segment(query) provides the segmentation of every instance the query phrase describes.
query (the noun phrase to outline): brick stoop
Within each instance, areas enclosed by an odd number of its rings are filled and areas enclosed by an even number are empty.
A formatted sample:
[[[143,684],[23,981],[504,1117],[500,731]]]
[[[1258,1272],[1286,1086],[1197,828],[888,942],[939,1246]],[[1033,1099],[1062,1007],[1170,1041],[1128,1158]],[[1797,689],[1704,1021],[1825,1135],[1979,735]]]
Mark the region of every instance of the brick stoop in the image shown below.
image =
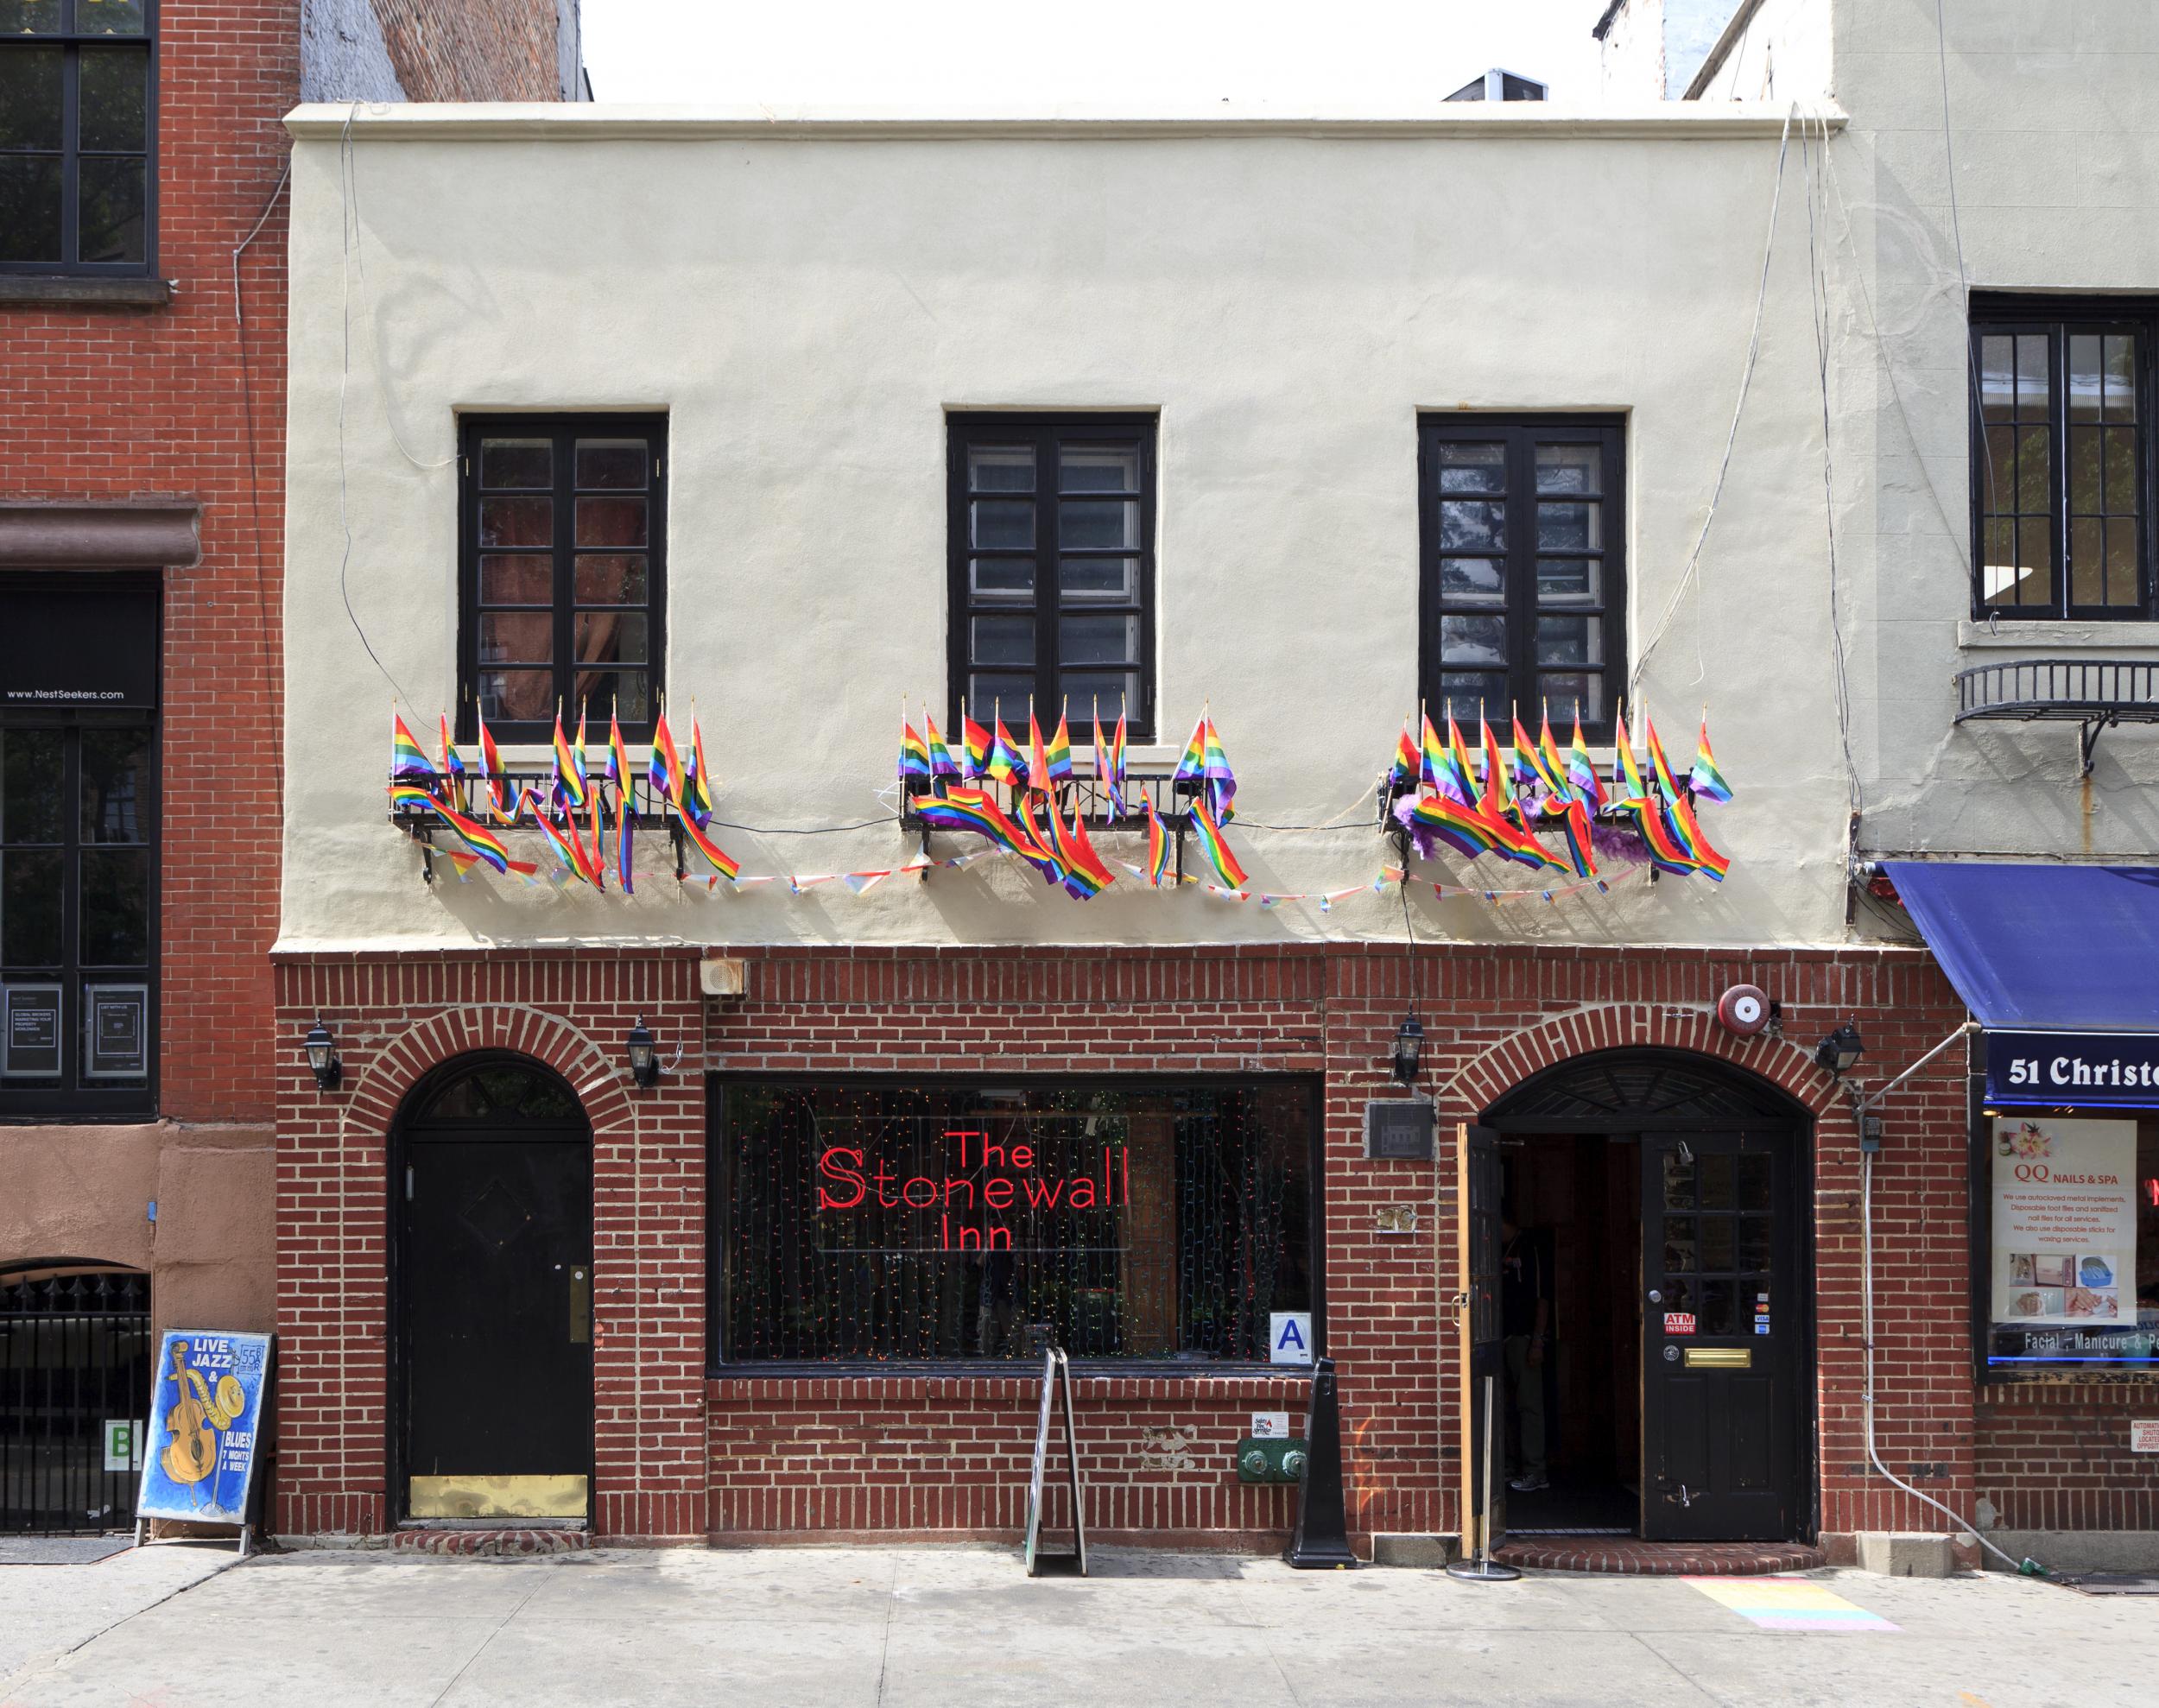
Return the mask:
[[[540,1528],[466,1529],[404,1528],[391,1532],[388,1543],[392,1550],[443,1555],[480,1557],[540,1556],[586,1551],[592,1546],[589,1533],[583,1530]]]
[[[1703,1543],[1649,1542],[1631,1538],[1592,1538],[1578,1536],[1510,1540],[1493,1551],[1494,1562],[1517,1568],[1626,1575],[1748,1576],[1811,1570],[1827,1565],[1821,1549],[1803,1544]]]

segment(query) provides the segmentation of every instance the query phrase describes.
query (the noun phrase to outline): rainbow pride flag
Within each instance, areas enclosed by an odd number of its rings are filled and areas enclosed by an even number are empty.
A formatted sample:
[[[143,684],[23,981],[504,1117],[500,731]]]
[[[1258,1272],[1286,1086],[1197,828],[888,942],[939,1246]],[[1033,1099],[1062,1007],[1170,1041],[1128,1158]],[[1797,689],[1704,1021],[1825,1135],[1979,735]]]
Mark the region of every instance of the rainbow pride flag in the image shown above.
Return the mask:
[[[1031,792],[1048,792],[1052,781],[1042,734],[1035,712],[1030,700],[1029,720],[1029,743],[1026,762],[1026,783]]]
[[[1210,715],[1202,717],[1205,733],[1202,751],[1202,774],[1206,786],[1204,790],[1212,815],[1223,825],[1233,819],[1237,781]]]
[[[1548,792],[1554,800],[1563,802],[1574,798],[1567,765],[1559,752],[1550,726],[1548,709],[1543,715],[1538,737],[1539,769]]]
[[[1419,747],[1412,734],[1410,720],[1405,718],[1387,776],[1386,786],[1390,792],[1405,793],[1418,785],[1421,773],[1421,764]]]
[[[1602,784],[1584,738],[1578,705],[1567,766],[1567,775],[1574,794],[1593,813],[1603,807],[1605,797]]]
[[[1158,889],[1169,881],[1170,841],[1165,827],[1151,800],[1143,800],[1148,838],[1146,872],[1149,886]]]
[[[1440,774],[1440,792],[1451,794],[1473,807],[1481,807],[1482,797],[1476,786],[1472,762],[1458,725],[1450,710],[1447,718],[1447,743],[1446,752],[1446,768]]]
[[[1731,861],[1708,841],[1700,826],[1689,799],[1684,794],[1672,803],[1669,811],[1676,838],[1697,868],[1719,883],[1728,873]]]
[[[1018,855],[1055,882],[1054,873],[1044,869],[1055,864],[1053,857],[1029,834],[1013,823],[984,789],[951,788],[944,796],[926,798],[916,807],[923,824],[933,829],[975,832],[1008,852]]]
[[[530,792],[527,791],[523,800],[529,801],[535,821],[545,839],[560,863],[567,867],[573,875],[582,877],[586,875],[584,861],[575,845],[573,830],[567,835],[554,817],[541,809],[539,802],[530,798]]]
[[[1657,870],[1683,876],[1699,870],[1699,863],[1680,839],[1668,819],[1666,808],[1655,797],[1645,795],[1642,800],[1627,803],[1649,851],[1651,864]]]
[[[648,782],[655,798],[662,803],[679,806],[683,779],[683,767],[662,709],[655,718],[649,751]]]
[[[1667,803],[1677,801],[1683,792],[1674,775],[1652,719],[1645,717],[1646,745],[1659,789]]]
[[[1192,802],[1191,822],[1210,864],[1226,888],[1242,891],[1250,879],[1225,840],[1220,822],[1215,817],[1204,794]]]
[[[1111,767],[1108,778],[1110,818],[1114,824],[1127,815],[1127,722],[1125,714],[1121,708],[1111,746]]]
[[[1067,718],[1061,713],[1060,721],[1046,750],[1048,780],[1053,784],[1070,781],[1073,775],[1070,738]]]
[[[989,774],[991,738],[990,733],[963,712],[962,737],[966,775],[972,778],[979,778]]]
[[[713,807],[710,781],[710,768],[703,748],[700,722],[696,714],[693,703],[692,744],[683,778],[681,811],[701,830],[709,826]]]
[[[390,792],[392,806],[416,806],[426,809],[441,819],[468,852],[499,873],[506,873],[513,867],[506,847],[491,830],[461,813],[428,791],[409,783],[393,783]]]
[[[393,710],[393,740],[390,774],[393,778],[421,778],[432,784],[438,781],[438,773],[421,743],[405,724],[401,716]]]
[[[573,751],[566,738],[559,706],[552,741],[554,768],[553,795],[558,803],[567,803],[571,807],[583,807],[586,798],[587,781],[581,756],[581,750]]]
[[[1570,798],[1566,801],[1561,825],[1571,867],[1576,878],[1594,879],[1599,876],[1592,845],[1592,829],[1588,807],[1579,798]]]
[[[1054,851],[1061,870],[1060,882],[1075,899],[1088,900],[1114,882],[1112,875],[1099,858],[1086,832],[1076,798],[1073,803],[1070,825],[1067,826],[1054,797],[1048,802]]]
[[[1622,707],[1616,712],[1611,804],[1623,808],[1632,808],[1649,798],[1649,790],[1635,757]]]
[[[442,761],[442,773],[454,790],[460,790],[465,776],[465,769],[452,739],[446,712],[439,714],[440,741]],[[461,793],[456,798],[462,799]]]
[[[720,875],[732,882],[738,875],[740,864],[718,846],[696,821],[678,808],[677,821],[686,838],[704,859]]]
[[[925,740],[932,776],[940,778],[958,777],[963,775],[960,766],[926,707],[925,715]]]
[[[615,845],[617,878],[624,895],[634,895],[634,879],[632,858],[632,819],[630,813],[630,793],[626,786],[617,788],[614,804]],[[614,737],[614,744],[619,746],[619,733]]]
[[[1480,748],[1483,755],[1484,770],[1481,784],[1481,807],[1489,819],[1512,810],[1515,803],[1510,769],[1503,758],[1491,727],[1480,713]]]
[[[896,775],[902,782],[926,781],[932,776],[928,750],[921,737],[915,731],[910,723],[904,722],[899,747]]]
[[[618,800],[628,800],[634,783],[634,779],[617,716],[611,711],[609,737],[605,765],[605,776],[616,788]]]
[[[1512,718],[1510,748],[1508,754],[1510,781],[1520,791],[1540,790],[1546,794],[1564,793],[1545,772],[1541,756],[1535,745],[1529,739],[1516,714]]]
[[[1408,809],[1410,820],[1466,857],[1472,859],[1494,849],[1497,840],[1491,826],[1483,814],[1464,801],[1445,793],[1427,792]]]
[[[1017,750],[998,716],[993,718],[995,733],[987,764],[987,773],[994,781],[1013,786],[1023,786],[1028,780],[1027,762]]]
[[[480,769],[479,775],[486,787],[488,810],[498,824],[514,824],[516,816],[507,794],[508,787],[498,750],[485,724],[484,708],[476,708]]]
[[[1720,803],[1729,802],[1732,798],[1732,792],[1719,768],[1711,748],[1705,709],[1700,726],[1696,752],[1687,786],[1694,796]]]

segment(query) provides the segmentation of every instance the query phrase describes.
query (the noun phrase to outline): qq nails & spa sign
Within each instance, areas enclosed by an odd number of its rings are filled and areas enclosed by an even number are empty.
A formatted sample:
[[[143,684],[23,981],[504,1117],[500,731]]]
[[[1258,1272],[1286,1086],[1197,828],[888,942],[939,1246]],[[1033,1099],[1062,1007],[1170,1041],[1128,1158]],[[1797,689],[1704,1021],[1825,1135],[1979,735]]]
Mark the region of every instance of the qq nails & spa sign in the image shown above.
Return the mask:
[[[2133,1121],[2006,1116],[1996,1118],[1993,1132],[1990,1364],[2012,1365],[2066,1362],[2147,1362],[2152,1337],[2138,1327],[2136,1286],[2136,1124]]]

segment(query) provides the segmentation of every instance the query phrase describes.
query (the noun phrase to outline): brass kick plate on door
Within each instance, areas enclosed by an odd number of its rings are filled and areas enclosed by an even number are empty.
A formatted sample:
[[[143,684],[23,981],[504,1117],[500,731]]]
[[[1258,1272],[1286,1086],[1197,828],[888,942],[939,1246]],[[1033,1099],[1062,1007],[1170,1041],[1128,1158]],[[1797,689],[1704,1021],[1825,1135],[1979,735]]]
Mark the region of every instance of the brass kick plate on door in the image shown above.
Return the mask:
[[[408,1483],[408,1512],[414,1518],[583,1518],[588,1511],[588,1482],[584,1476],[520,1475],[412,1476]]]
[[[1684,1366],[1690,1369],[1751,1369],[1753,1348],[1750,1347],[1725,1348],[1689,1346],[1684,1349]]]

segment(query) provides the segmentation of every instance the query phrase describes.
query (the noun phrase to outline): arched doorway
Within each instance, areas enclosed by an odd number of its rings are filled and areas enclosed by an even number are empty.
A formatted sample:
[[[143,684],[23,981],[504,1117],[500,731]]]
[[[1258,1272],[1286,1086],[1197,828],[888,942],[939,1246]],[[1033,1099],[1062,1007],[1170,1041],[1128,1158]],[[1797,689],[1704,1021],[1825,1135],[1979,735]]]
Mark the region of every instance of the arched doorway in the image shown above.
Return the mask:
[[[61,1258],[49,1258],[0,1268],[0,1533],[79,1534],[125,1529],[132,1523],[141,1469],[142,1429],[150,1408],[150,1276],[136,1270]]]
[[[1491,1104],[1482,1124],[1497,1133],[1504,1221],[1513,1229],[1502,1263],[1504,1363],[1510,1375],[1510,1460],[1522,1485],[1510,1490],[1504,1521],[1513,1534],[1635,1534],[1653,1540],[1789,1540],[1812,1530],[1810,1115],[1771,1084],[1710,1057],[1677,1051],[1623,1048],[1570,1058],[1529,1079]]]
[[[571,1088],[554,1072],[526,1058],[496,1054],[462,1058],[442,1066],[411,1094],[392,1134],[394,1384],[392,1475],[394,1506],[409,1523],[483,1519],[571,1522],[590,1519],[592,1445],[591,1124]]]

